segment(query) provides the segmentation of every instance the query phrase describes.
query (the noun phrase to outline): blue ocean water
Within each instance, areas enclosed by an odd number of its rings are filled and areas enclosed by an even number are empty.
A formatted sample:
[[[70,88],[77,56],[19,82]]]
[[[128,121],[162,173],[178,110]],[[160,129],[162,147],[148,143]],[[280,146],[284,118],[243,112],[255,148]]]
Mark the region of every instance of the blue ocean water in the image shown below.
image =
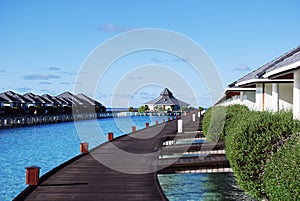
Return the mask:
[[[212,174],[176,174],[158,175],[159,181],[169,201],[233,201],[253,201],[256,200],[248,196],[242,191],[241,191],[236,182],[234,175],[231,173],[216,173]]]
[[[25,188],[25,167],[34,165],[41,167],[41,176],[60,164],[72,158],[80,153],[79,148],[79,143],[85,141],[89,142],[90,148],[92,148],[106,141],[108,132],[113,132],[115,137],[131,132],[131,126],[134,125],[139,129],[144,128],[147,121],[150,125],[154,125],[156,120],[162,123],[162,119],[167,119],[167,117],[161,117],[157,116],[149,117],[150,116],[144,117],[137,116],[133,117],[106,118],[97,120],[73,122],[26,127],[0,130],[0,140],[1,144],[0,161],[0,201],[7,201],[11,200]]]

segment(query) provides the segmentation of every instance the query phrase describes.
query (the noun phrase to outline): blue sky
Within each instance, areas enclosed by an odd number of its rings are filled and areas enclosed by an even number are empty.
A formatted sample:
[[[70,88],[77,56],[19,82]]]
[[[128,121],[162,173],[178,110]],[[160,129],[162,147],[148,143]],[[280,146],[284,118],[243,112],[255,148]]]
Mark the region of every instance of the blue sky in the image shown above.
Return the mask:
[[[80,68],[87,57],[97,46],[115,36],[134,29],[151,28],[159,28],[174,31],[184,35],[194,41],[205,50],[215,64],[225,87],[230,83],[300,44],[300,3],[296,0],[274,1],[269,0],[261,1],[204,1],[200,0],[180,1],[160,1],[154,0],[148,1],[122,0],[99,1],[67,0],[30,0],[24,1],[0,0],[0,91],[12,90],[22,94],[29,91],[39,94],[49,93],[51,95],[57,95],[65,91],[73,92],[76,79],[80,72]],[[170,87],[176,96],[181,99],[196,105],[210,106],[213,101],[203,81],[199,80],[185,62],[176,56],[161,52],[153,51],[146,51],[127,56],[115,62],[102,80],[100,80],[95,93],[89,94],[107,106],[111,106],[113,97],[117,97],[117,101],[112,106],[119,107],[138,106],[159,94],[163,87]],[[133,94],[114,94],[114,90],[124,75],[138,66],[152,64],[167,66],[172,68],[186,80],[194,93],[195,100],[191,100],[190,91],[180,91],[174,86],[164,86],[157,84],[137,88]],[[128,79],[140,79],[137,77]]]

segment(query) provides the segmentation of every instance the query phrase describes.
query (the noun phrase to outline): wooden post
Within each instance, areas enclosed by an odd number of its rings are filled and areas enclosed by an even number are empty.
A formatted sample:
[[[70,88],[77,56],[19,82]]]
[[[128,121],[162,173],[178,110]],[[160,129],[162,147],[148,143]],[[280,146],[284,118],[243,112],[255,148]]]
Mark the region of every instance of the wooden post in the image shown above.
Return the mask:
[[[40,167],[34,166],[28,166],[30,167],[26,167],[26,184],[31,185],[38,185],[39,183],[39,177]]]
[[[182,120],[178,120],[178,133],[182,133],[183,131],[183,124]]]
[[[113,136],[113,132],[109,132],[108,135],[108,140],[111,141],[112,141],[114,137]]]
[[[83,153],[88,153],[89,147],[89,143],[87,142],[84,142],[80,143],[80,152]]]
[[[136,132],[136,126],[132,126],[132,132]]]

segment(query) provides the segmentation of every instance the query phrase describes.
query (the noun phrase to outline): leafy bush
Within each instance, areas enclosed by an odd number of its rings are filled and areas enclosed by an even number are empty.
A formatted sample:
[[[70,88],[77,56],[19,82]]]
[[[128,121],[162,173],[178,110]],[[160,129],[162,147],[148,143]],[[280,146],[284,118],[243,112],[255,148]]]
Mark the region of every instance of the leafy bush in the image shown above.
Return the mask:
[[[267,195],[270,200],[300,200],[300,134],[296,133],[285,143],[283,147],[281,147],[277,153],[275,153],[267,164],[264,177],[265,185],[265,190]]]
[[[134,108],[132,106],[128,108],[128,112],[133,112],[134,110]]]
[[[221,106],[213,107],[209,108],[205,113],[203,121],[203,131],[208,141],[224,141],[225,139],[226,134],[230,128],[231,127],[237,122],[238,122],[239,117],[239,113],[240,114],[250,111],[248,107],[243,105],[235,104],[236,105],[232,105],[225,107]]]
[[[226,134],[229,133],[231,128],[237,124],[235,123],[238,123],[240,119],[240,115],[246,113],[250,111],[248,107],[244,105],[236,104],[232,105],[230,105],[226,107],[226,119],[222,135],[222,139],[224,142]]]
[[[217,107],[212,107],[207,110],[204,115],[203,122],[203,132],[205,136],[208,141],[212,141],[214,142],[219,141],[222,136],[222,133],[225,121],[226,115],[226,108],[222,106],[215,106]]]
[[[144,113],[148,111],[149,109],[148,105],[142,105],[144,106],[140,106],[138,109],[139,114],[140,113]]]
[[[264,171],[267,161],[273,152],[275,152],[278,147],[274,146],[288,138],[295,130],[295,121],[293,121],[292,113],[290,112],[273,113],[267,112],[255,112],[244,112],[239,114],[239,121],[235,121],[234,126],[228,127],[226,138],[226,154],[240,187],[252,196],[256,198],[264,198],[266,195],[263,187],[264,175]]]

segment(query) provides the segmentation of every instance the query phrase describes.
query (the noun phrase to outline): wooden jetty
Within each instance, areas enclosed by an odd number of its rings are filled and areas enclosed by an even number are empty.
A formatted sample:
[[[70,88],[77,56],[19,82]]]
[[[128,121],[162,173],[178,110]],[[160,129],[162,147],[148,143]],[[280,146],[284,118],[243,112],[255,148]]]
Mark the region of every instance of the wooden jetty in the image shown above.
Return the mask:
[[[228,162],[224,154],[211,155],[200,157],[196,157],[160,158],[161,155],[178,153],[183,151],[182,148],[191,151],[197,151],[202,150],[198,147],[208,147],[213,145],[200,145],[192,144],[191,148],[187,148],[186,145],[181,145],[163,146],[163,142],[170,138],[170,136],[176,136],[177,130],[177,120],[171,121],[147,128],[115,139],[91,150],[86,154],[82,154],[56,168],[40,178],[39,186],[30,186],[15,198],[15,201],[24,200],[28,200],[32,201],[37,200],[94,200],[145,200],[150,201],[167,200],[158,182],[157,173],[184,173],[190,170],[191,171],[203,169],[207,170],[216,167],[220,169],[228,166]],[[194,123],[188,115],[187,117],[183,117],[184,127],[188,135],[193,132],[196,136],[199,132],[199,117]],[[223,147],[220,143],[219,148]],[[178,135],[185,135],[183,133]]]
[[[128,112],[103,112],[99,113],[81,113],[75,114],[77,113],[65,114],[55,114],[33,115],[29,115],[7,116],[0,116],[0,129],[4,129],[20,127],[39,125],[46,124],[50,124],[66,122],[97,119],[106,118],[118,117],[133,116],[165,116],[169,115],[176,116],[180,116],[181,113],[177,112],[171,113],[148,113]]]

